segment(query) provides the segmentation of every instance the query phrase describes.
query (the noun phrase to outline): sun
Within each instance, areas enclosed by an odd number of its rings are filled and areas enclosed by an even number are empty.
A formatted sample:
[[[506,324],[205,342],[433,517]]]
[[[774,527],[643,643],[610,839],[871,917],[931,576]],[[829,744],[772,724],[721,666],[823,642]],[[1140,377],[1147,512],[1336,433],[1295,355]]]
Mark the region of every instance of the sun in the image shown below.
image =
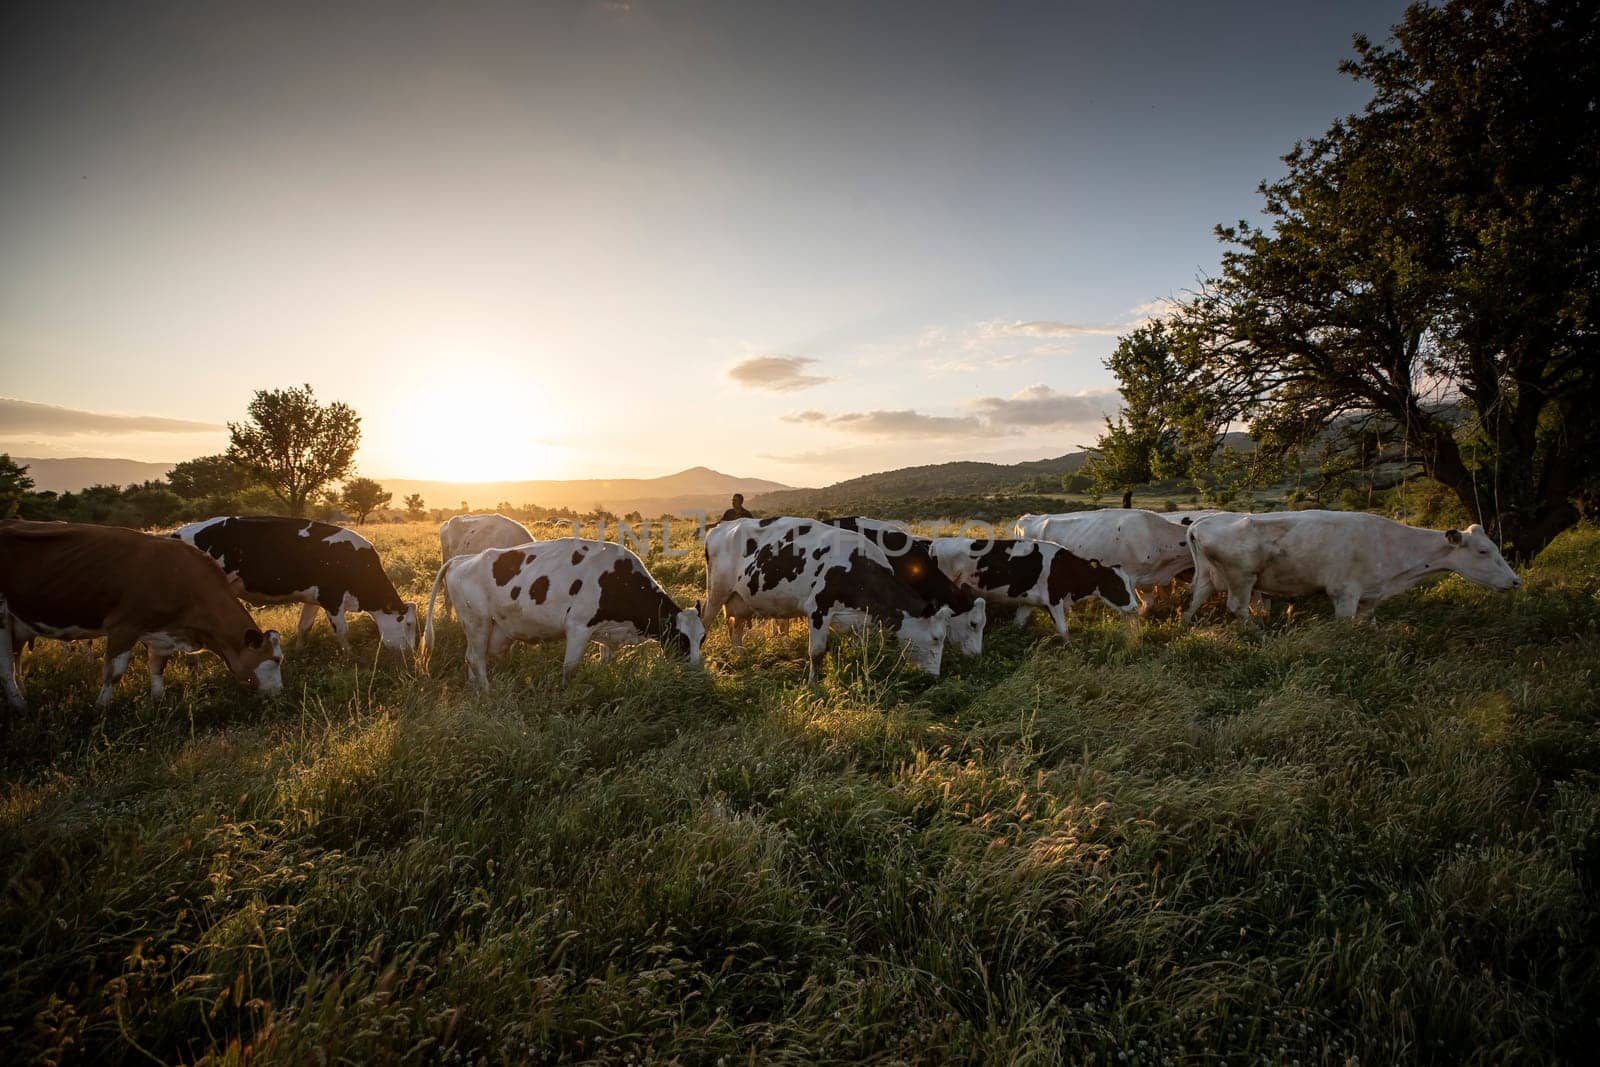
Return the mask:
[[[539,480],[559,477],[564,457],[565,419],[552,414],[547,405],[535,402],[540,393],[517,380],[521,375],[503,376],[498,380],[479,375],[451,373],[422,389],[410,391],[396,403],[396,433],[391,433],[381,450],[395,468],[391,476],[420,480],[463,482]]]

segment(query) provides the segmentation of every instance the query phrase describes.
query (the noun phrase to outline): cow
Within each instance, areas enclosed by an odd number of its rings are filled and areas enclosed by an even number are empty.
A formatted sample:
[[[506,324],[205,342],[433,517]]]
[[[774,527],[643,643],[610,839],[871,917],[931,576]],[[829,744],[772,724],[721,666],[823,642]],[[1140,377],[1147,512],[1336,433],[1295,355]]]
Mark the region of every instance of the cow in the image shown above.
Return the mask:
[[[1035,608],[1044,610],[1054,623],[1059,639],[1069,641],[1066,614],[1077,601],[1095,597],[1122,613],[1133,611],[1138,603],[1132,580],[1118,568],[1081,557],[1055,543],[1032,539],[971,539],[963,537],[943,537],[932,540],[930,551],[942,573],[956,584],[978,591],[997,604],[1016,606],[1016,625],[1023,626]]]
[[[466,659],[470,680],[480,688],[488,688],[487,662],[503,654],[512,641],[566,640],[562,677],[570,681],[590,640],[601,644],[603,659],[613,648],[655,639],[670,651],[686,656],[692,665],[700,665],[704,630],[698,606],[680,610],[635,554],[618,544],[562,537],[511,548],[491,548],[443,562],[429,598],[423,647],[430,650],[434,644],[433,607],[442,587],[447,589],[466,637]]]
[[[195,546],[211,558],[226,576],[237,597],[255,605],[303,603],[296,639],[303,640],[315,622],[318,608],[325,612],[341,648],[349,650],[347,613],[365,610],[375,621],[384,646],[408,653],[415,649],[417,637],[417,604],[404,602],[385,573],[374,546],[350,529],[312,520],[264,516],[217,517],[181,527],[170,536]]]
[[[932,539],[914,536],[901,526],[861,516],[822,519],[829,525],[860,533],[882,549],[900,580],[936,605],[949,606],[952,612],[946,638],[947,643],[960,655],[976,656],[981,654],[987,611],[985,600],[951,579],[941,570],[931,554]]]
[[[457,556],[474,554],[488,548],[512,548],[535,541],[534,536],[523,524],[500,514],[454,516],[440,526],[441,562],[447,561]]]
[[[719,524],[705,539],[708,591],[701,618],[708,626],[725,607],[735,648],[741,644],[743,627],[750,618],[807,618],[810,633],[808,680],[815,681],[831,628],[863,630],[873,623],[895,634],[911,663],[926,673],[938,675],[952,609],[935,604],[899,579],[883,550],[861,534],[805,518],[773,517],[759,519],[747,518]]]
[[[1336,618],[1371,618],[1377,605],[1425,580],[1452,571],[1473,582],[1502,592],[1523,584],[1479,525],[1442,531],[1413,527],[1370,513],[1308,510],[1265,514],[1225,514],[1202,519],[1188,529],[1195,577],[1184,621],[1189,623],[1214,590],[1226,591],[1228,608],[1237,617],[1247,620],[1252,593],[1284,598],[1324,591],[1333,601]]]
[[[206,556],[185,543],[120,528],[83,524],[8,520],[0,523],[0,678],[10,707],[19,714],[26,710],[17,662],[22,644],[39,636],[68,641],[106,636],[105,659],[97,705],[108,704],[138,642],[148,648],[152,697],[163,696],[165,662],[174,654],[208,649],[220,656],[237,679],[261,693],[274,695],[282,690],[280,637],[274,630],[261,631],[230,590],[226,579]]]
[[[1192,566],[1187,537],[1188,528],[1141,509],[1106,509],[1055,515],[1023,515],[1013,528],[1017,538],[1052,541],[1081,557],[1116,567],[1132,579],[1138,594],[1140,615],[1148,614],[1158,587],[1168,584]]]

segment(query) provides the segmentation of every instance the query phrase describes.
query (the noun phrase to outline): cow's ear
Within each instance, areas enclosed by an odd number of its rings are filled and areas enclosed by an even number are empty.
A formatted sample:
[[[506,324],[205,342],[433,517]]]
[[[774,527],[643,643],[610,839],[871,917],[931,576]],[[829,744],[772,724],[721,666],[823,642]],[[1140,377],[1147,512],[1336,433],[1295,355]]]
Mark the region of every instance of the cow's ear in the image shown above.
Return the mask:
[[[264,637],[261,631],[254,628],[247,630],[244,638],[246,647],[252,649],[258,648],[262,646],[264,642]]]
[[[1463,536],[1461,532],[1454,529],[1450,529],[1445,532],[1446,540],[1453,545],[1460,545],[1463,541]]]

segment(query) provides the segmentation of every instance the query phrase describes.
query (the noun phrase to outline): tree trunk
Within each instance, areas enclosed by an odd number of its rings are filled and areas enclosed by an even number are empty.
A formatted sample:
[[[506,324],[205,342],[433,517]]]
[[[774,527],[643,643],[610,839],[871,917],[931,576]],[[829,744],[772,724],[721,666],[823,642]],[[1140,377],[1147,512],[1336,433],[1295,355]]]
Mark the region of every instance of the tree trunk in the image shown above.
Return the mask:
[[[1122,496],[1121,508],[1128,509],[1132,508],[1132,500],[1133,494],[1132,489],[1126,489]]]

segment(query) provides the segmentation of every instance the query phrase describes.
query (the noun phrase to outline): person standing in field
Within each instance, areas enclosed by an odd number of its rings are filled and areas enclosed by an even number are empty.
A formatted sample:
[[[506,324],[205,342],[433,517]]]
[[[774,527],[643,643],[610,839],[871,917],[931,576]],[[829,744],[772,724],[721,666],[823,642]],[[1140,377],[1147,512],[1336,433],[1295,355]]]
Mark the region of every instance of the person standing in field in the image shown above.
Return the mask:
[[[744,498],[742,494],[736,493],[731,498],[731,507],[724,512],[720,521],[726,522],[744,518],[754,517],[752,513],[744,508]]]

